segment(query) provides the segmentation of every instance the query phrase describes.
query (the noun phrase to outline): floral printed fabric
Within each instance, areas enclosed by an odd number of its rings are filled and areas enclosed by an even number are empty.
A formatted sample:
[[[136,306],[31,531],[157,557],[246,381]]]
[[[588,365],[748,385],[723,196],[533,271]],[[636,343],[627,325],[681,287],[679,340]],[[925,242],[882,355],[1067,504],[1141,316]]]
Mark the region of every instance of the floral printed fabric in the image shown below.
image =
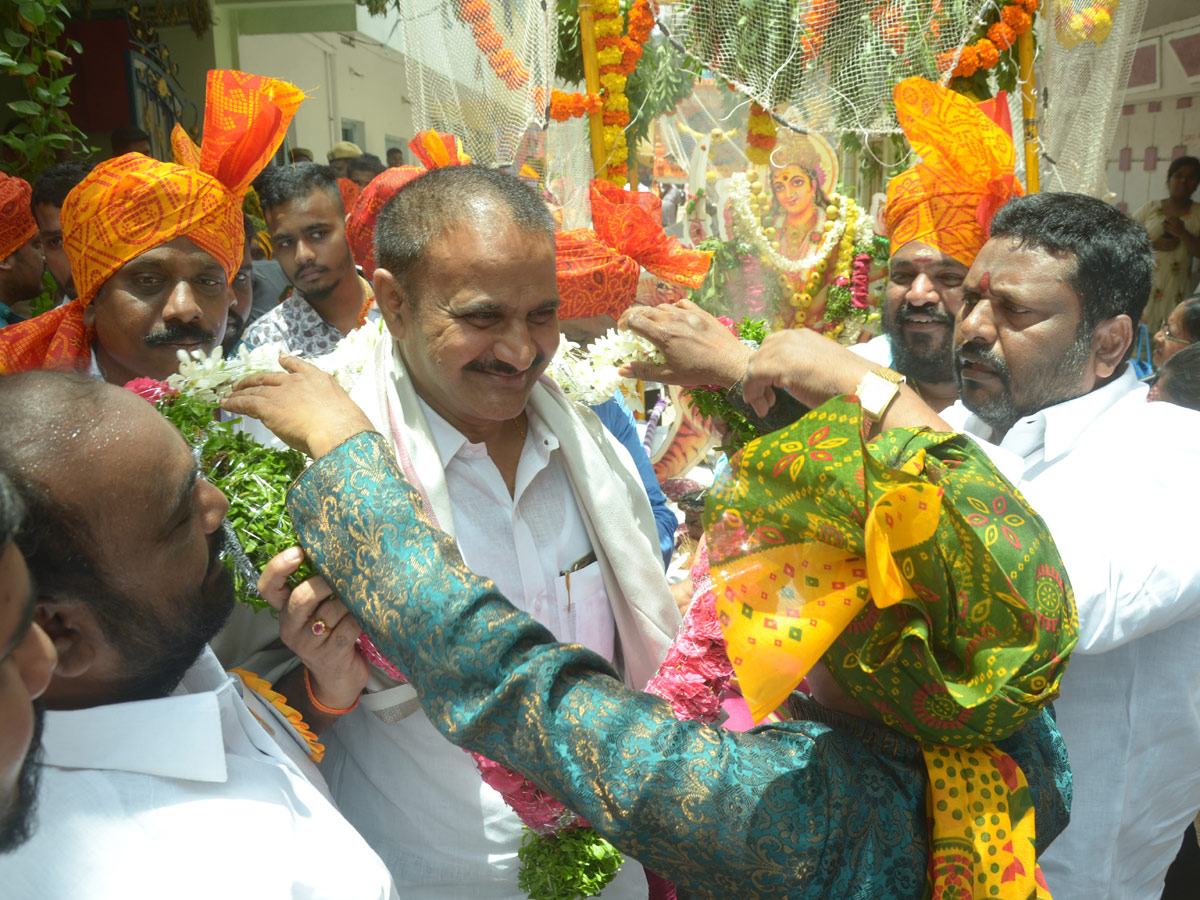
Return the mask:
[[[548,632],[497,594],[492,583],[467,571],[452,541],[431,527],[383,437],[371,432],[357,436],[314,464],[292,490],[289,505],[302,545],[382,651],[406,671],[433,723],[449,740],[511,767],[560,799],[620,849],[696,898],[917,898],[925,891],[930,847],[927,836],[926,769],[919,744],[897,731],[799,699],[792,710],[801,719],[738,734],[697,722],[678,722],[667,701],[623,687],[608,664],[580,646],[554,644]],[[997,745],[1025,772],[1036,813],[1039,852],[1065,827],[1072,785],[1065,750],[1048,711]]]

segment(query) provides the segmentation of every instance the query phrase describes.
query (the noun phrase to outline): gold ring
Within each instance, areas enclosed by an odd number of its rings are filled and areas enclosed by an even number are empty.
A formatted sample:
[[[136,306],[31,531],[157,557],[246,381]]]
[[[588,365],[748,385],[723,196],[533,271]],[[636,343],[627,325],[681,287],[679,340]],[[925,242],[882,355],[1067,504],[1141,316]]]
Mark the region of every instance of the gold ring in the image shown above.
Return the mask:
[[[327,631],[328,627],[324,620],[319,618],[312,621],[311,630],[314,635],[319,636]]]

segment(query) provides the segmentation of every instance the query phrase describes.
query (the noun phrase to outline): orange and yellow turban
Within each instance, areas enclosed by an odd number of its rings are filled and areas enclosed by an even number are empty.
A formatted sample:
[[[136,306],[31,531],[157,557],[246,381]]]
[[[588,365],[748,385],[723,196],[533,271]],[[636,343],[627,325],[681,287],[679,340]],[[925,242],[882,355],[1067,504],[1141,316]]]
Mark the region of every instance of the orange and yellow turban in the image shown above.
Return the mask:
[[[892,253],[913,240],[925,243],[969,267],[987,239],[992,217],[1010,198],[1025,194],[1014,174],[1015,155],[1007,99],[1003,92],[991,101],[976,105],[965,96],[920,78],[909,78],[897,84],[893,93],[899,121],[920,162],[890,180],[883,218]]]
[[[199,148],[177,124],[171,136],[176,163],[164,163],[140,154],[127,154],[100,164],[67,195],[62,211],[63,240],[79,299],[6,331],[0,342],[0,374],[37,368],[78,368],[86,366],[92,335],[83,323],[83,310],[112,275],[140,254],[176,238],[185,237],[219,261],[231,281],[244,253],[242,201],[251,181],[267,165],[282,140],[304,94],[286,82],[230,70],[215,70],[208,72],[204,140]]]
[[[352,208],[347,207],[346,235],[354,260],[369,280],[377,267],[374,248],[375,228],[382,209],[400,188],[428,170],[448,165],[467,165],[471,158],[461,151],[461,144],[455,136],[434,131],[421,131],[407,144],[425,167],[412,166],[391,167],[373,179],[363,190]]]
[[[0,260],[5,259],[23,247],[37,232],[37,227],[32,215],[30,202],[31,196],[31,187],[25,180],[0,173]]]
[[[712,254],[687,248],[665,233],[661,225],[661,200],[651,192],[626,191],[608,182],[595,180],[591,184],[592,229],[577,229],[561,232],[556,237],[557,282],[562,303],[559,310],[560,320],[607,315],[617,318],[635,301],[639,276],[643,267],[665,280],[694,289],[699,287],[707,274]]]

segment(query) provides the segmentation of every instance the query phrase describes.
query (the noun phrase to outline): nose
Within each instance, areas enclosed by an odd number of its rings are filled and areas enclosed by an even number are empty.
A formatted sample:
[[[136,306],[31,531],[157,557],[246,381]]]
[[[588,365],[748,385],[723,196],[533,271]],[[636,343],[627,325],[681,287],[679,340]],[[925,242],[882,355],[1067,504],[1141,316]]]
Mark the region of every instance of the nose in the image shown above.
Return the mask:
[[[537,356],[538,348],[528,327],[524,320],[515,323],[501,335],[494,347],[495,357],[521,371],[526,370]]]
[[[990,301],[983,298],[973,303],[964,304],[960,312],[959,330],[959,344],[975,343],[990,347],[996,341],[996,331],[993,313]]]
[[[302,265],[310,263],[316,259],[315,255],[314,248],[309,246],[305,240],[299,238],[295,245],[295,260],[298,265]]]
[[[57,653],[53,643],[47,634],[37,623],[33,623],[21,642],[13,652],[13,657],[17,664],[20,675],[31,700],[35,700],[42,695],[48,686],[57,664]]]
[[[921,306],[937,304],[940,298],[932,280],[929,276],[920,272],[914,279],[905,295],[905,301],[914,306]]]
[[[201,479],[199,483],[197,501],[201,511],[201,524],[205,534],[212,534],[221,527],[229,508],[228,500],[222,491],[214,485],[205,480]]]
[[[169,296],[162,316],[164,320],[175,320],[183,322],[193,322],[203,318],[204,312],[201,306],[195,289],[189,281],[180,281]]]

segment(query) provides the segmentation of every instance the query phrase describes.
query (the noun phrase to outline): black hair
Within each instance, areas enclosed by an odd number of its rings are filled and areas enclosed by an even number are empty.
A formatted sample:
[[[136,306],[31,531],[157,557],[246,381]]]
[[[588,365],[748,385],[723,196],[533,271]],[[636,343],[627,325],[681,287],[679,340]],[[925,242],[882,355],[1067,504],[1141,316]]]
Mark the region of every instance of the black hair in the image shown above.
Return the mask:
[[[11,480],[2,472],[0,472],[0,552],[4,552],[17,533],[24,517],[25,507]]]
[[[94,168],[92,163],[72,160],[53,164],[42,171],[33,182],[30,204],[32,209],[41,203],[59,208],[63,207],[67,194],[83,180]]]
[[[1180,156],[1172,161],[1169,166],[1167,172],[1167,179],[1171,177],[1181,168],[1187,165],[1192,166],[1200,177],[1200,159],[1193,156]]]
[[[1090,334],[1102,321],[1124,314],[1135,328],[1140,320],[1151,291],[1155,261],[1146,229],[1103,201],[1081,194],[1048,191],[1013,199],[1000,209],[992,221],[990,236],[1016,239],[1021,247],[1039,249],[1059,258],[1073,260],[1074,267],[1066,282],[1081,300],[1080,336]]]
[[[1192,342],[1200,342],[1200,294],[1183,300],[1180,305],[1182,309],[1183,326],[1188,338]]]
[[[114,156],[119,156],[128,152],[134,144],[150,141],[150,135],[142,129],[132,126],[123,126],[113,131],[111,137],[112,148]]]
[[[1180,406],[1200,411],[1200,344],[1192,344],[1180,350],[1167,359],[1160,371],[1157,383],[1161,398]]]
[[[492,231],[506,217],[507,221],[524,231],[543,232],[553,242],[556,222],[543,201],[530,187],[516,177],[477,165],[441,167],[422,174],[402,187],[382,209],[376,226],[375,245],[378,264],[397,278],[406,278],[419,262],[428,244],[456,225],[471,224]]]
[[[348,172],[363,171],[369,172],[373,178],[385,171],[387,167],[378,156],[371,154],[364,154],[351,160],[348,166]]]
[[[317,189],[324,190],[337,200],[338,207],[345,213],[335,171],[328,166],[311,162],[301,162],[266,169],[254,184],[264,211],[304,198]]]

